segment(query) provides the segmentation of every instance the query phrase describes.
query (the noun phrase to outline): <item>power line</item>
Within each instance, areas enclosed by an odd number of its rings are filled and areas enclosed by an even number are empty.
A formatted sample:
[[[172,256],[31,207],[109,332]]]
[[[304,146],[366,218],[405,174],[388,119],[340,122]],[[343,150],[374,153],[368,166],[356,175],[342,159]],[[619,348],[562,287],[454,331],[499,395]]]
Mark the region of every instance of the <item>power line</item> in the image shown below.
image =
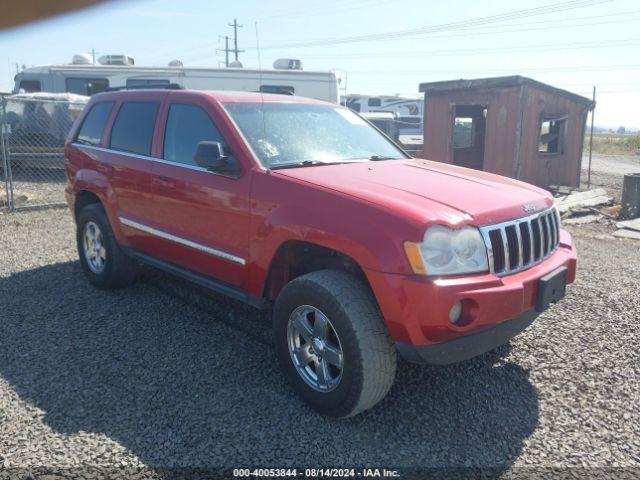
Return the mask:
[[[458,50],[407,51],[393,51],[387,52],[365,53],[328,54],[324,55],[308,55],[307,58],[328,59],[335,58],[339,59],[348,58],[381,58],[394,57],[423,58],[444,56],[448,57],[457,56],[467,56],[518,53],[560,51],[590,49],[606,49],[614,47],[632,47],[640,45],[640,37],[598,42],[576,42],[564,44],[555,43],[551,44],[528,45],[513,47],[501,47],[482,49]]]
[[[263,49],[296,48],[304,48],[308,47],[373,41],[412,36],[428,33],[453,30],[502,22],[508,20],[560,12],[574,9],[587,7],[612,1],[613,0],[572,0],[529,9],[512,11],[486,17],[482,17],[436,25],[401,30],[393,32],[334,38],[330,38],[308,41],[279,44],[263,47]]]
[[[528,21],[520,23],[510,23],[501,25],[501,27],[517,27],[542,24],[547,28],[561,28],[586,25],[584,24],[574,24],[574,22],[582,20],[599,19],[614,17],[624,16],[628,18],[628,15],[640,13],[639,9],[602,15],[592,15],[579,17],[575,17],[568,19],[564,18],[552,19],[547,19],[535,21]],[[481,33],[502,33],[502,31],[495,31],[493,26],[489,25],[479,27],[475,26],[463,27],[455,30],[466,30],[469,32],[458,33],[446,35],[431,35],[430,33],[424,34],[430,38],[447,38],[461,36],[469,36]],[[527,31],[519,29],[517,30],[508,30],[503,32]],[[561,22],[560,25],[551,26],[549,24]]]
[[[574,24],[552,25],[547,25],[546,22],[527,22],[519,24],[515,24],[512,26],[520,26],[533,25],[541,23],[545,23],[545,27],[535,28],[520,28],[512,30],[506,30],[482,29],[486,31],[477,31],[458,33],[447,35],[437,35],[429,36],[429,39],[459,37],[474,37],[480,35],[494,35],[503,33],[522,32],[541,30],[562,29],[600,25],[614,24],[629,22],[636,22],[640,20],[640,16],[633,18],[625,18],[617,20],[610,20],[602,22],[580,23]],[[305,54],[306,57],[315,58],[331,58],[333,55],[338,56],[347,56],[352,55],[360,57],[364,54],[356,53],[345,53],[343,54],[321,54],[317,55],[311,54],[309,55]],[[596,18],[625,15],[632,13],[638,13],[640,10],[592,17],[581,17],[584,18]],[[403,52],[377,52],[382,54],[389,53],[411,53],[408,51]],[[367,53],[363,55],[374,55]],[[570,44],[561,44],[565,46]],[[603,43],[601,42],[593,42],[596,43]]]
[[[506,33],[533,31],[545,31],[553,29],[563,29],[581,27],[585,27],[632,22],[640,21],[639,17],[629,18],[629,15],[640,13],[640,10],[627,11],[603,15],[576,17],[570,20],[562,19],[546,19],[542,21],[525,22],[503,25],[505,27],[516,27],[516,28],[504,30],[496,30],[494,26],[489,25],[482,27],[473,26],[459,29],[467,31],[441,35],[423,34],[430,39],[477,36],[482,35],[496,35]],[[207,57],[203,55],[198,55],[197,52],[203,52],[208,48],[201,45],[196,45],[172,51],[177,55],[181,55],[184,52],[189,51],[191,60],[199,60]],[[577,20],[582,20],[597,19],[621,16],[626,17],[621,19],[582,23],[573,23]],[[162,53],[164,54],[148,57],[152,60],[166,56],[167,52]],[[321,55],[305,54],[305,57],[316,58],[325,58]],[[542,24],[545,26],[530,28],[522,28],[531,25],[537,25]],[[557,23],[559,22],[565,22],[559,25],[549,25],[549,23]],[[329,54],[325,57],[329,59]]]
[[[571,50],[589,48],[609,48],[619,46],[636,46],[640,41],[640,37],[631,38],[597,42],[577,42],[562,44],[555,43],[551,44],[546,44],[528,45],[512,47],[498,47],[482,49],[456,50],[458,49],[446,50],[416,51],[394,51],[367,53],[363,52],[337,54],[315,55],[309,55],[308,58],[347,58],[352,57],[356,58],[371,57],[419,57],[442,56],[473,55],[492,54],[516,53],[542,51]]]
[[[640,64],[629,64],[625,65],[587,65],[556,67],[511,67],[508,69],[465,69],[445,70],[413,70],[409,71],[391,70],[348,70],[349,75],[357,74],[400,75],[418,75],[441,74],[448,74],[469,73],[473,74],[481,72],[484,73],[508,73],[516,71],[519,72],[544,72],[555,73],[581,71],[600,71],[623,70],[631,70],[640,68]]]
[[[481,35],[496,35],[506,33],[518,33],[536,31],[546,31],[554,29],[562,29],[593,26],[611,24],[616,24],[630,22],[637,22],[640,18],[625,18],[623,19],[599,22],[579,23],[569,23],[558,25],[548,25],[543,22],[527,22],[519,24],[507,25],[516,27],[520,25],[524,26],[528,25],[545,24],[544,26],[531,28],[518,28],[506,30],[496,30],[492,28],[484,28],[479,31],[470,31],[461,33],[457,33],[445,35],[436,35],[424,34],[429,39],[445,38],[462,37],[475,37]],[[610,15],[583,17],[584,18],[597,18],[606,17]],[[549,22],[556,22],[559,20],[549,20]]]

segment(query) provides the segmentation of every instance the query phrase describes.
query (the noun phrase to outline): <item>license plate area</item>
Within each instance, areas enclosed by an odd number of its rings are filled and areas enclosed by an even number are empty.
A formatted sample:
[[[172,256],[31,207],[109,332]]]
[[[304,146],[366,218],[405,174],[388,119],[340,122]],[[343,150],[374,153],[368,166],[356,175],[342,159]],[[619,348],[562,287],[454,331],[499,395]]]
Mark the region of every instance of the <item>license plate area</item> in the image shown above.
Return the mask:
[[[536,301],[536,312],[542,312],[548,308],[551,303],[554,303],[564,298],[566,291],[567,267],[561,267],[546,275],[539,280]]]

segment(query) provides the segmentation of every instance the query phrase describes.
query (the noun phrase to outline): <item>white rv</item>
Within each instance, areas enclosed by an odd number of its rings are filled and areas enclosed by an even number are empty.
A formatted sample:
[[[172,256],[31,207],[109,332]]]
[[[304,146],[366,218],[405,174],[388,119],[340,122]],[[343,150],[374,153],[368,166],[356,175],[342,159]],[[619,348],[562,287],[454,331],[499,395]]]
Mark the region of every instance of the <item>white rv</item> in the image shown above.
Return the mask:
[[[74,55],[73,64],[52,65],[27,68],[18,73],[15,77],[14,93],[46,92],[57,93],[65,92],[89,96],[111,88],[126,87],[132,88],[177,84],[185,88],[200,90],[229,90],[287,94],[314,98],[335,103],[339,102],[339,81],[334,71],[303,71],[300,60],[284,59],[275,60],[274,69],[262,70],[241,68],[243,67],[227,68],[183,67],[180,61],[173,61],[166,67],[145,67],[135,66],[133,58],[125,55],[107,55],[99,59],[100,64],[94,64],[86,54]]]
[[[354,94],[349,94],[342,98],[342,103],[355,111],[363,113],[368,112],[392,112],[402,116],[405,115],[417,115],[422,116],[424,97],[415,97],[392,95],[382,95],[374,96]]]
[[[354,94],[349,94],[341,98],[341,103],[368,118],[372,115],[387,113],[395,114],[399,135],[404,136],[409,135],[413,136],[422,135],[423,127],[423,107],[424,101],[423,97],[407,97],[395,95],[384,95],[374,96]]]

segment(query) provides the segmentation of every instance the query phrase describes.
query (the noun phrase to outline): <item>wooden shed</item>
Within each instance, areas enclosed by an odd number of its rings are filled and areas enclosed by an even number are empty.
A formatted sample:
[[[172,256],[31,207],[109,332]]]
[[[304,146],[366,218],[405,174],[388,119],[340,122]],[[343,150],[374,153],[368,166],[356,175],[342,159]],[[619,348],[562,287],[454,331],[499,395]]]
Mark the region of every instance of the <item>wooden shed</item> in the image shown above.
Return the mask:
[[[579,186],[582,154],[587,114],[594,106],[592,100],[520,75],[504,77],[422,83],[419,90],[425,94],[424,123],[424,158],[482,170],[519,179],[543,187],[554,185]]]

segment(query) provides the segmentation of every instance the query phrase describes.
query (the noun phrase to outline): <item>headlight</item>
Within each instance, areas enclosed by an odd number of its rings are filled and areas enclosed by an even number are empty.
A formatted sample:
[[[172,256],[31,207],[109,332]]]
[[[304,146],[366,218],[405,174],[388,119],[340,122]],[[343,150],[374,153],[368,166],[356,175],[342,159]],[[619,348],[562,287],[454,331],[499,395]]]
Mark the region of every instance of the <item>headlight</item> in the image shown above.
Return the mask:
[[[459,229],[451,229],[444,226],[437,225],[428,229],[425,234],[424,239],[421,243],[405,242],[405,251],[414,272],[425,275],[445,275],[484,272],[489,270],[485,244],[478,229],[470,226],[466,226]]]

